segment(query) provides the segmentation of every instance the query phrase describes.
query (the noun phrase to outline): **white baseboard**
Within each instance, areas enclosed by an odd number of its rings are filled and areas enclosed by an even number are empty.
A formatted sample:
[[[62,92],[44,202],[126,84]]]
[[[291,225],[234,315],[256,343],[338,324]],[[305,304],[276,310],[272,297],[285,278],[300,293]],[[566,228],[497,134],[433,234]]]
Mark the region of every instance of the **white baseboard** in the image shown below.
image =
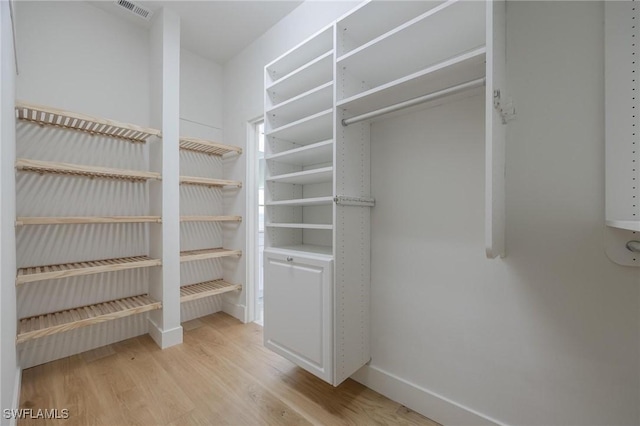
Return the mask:
[[[20,404],[21,382],[21,377],[22,369],[19,367],[17,367],[16,372],[13,392],[13,396],[12,409],[18,409]],[[9,421],[9,426],[17,426],[17,418],[13,417]]]
[[[351,378],[381,394],[431,419],[444,425],[454,425],[458,426],[469,425],[505,425],[498,421],[417,385],[374,366],[365,366],[354,374]]]
[[[164,349],[176,345],[183,343],[183,330],[181,325],[172,329],[167,330],[163,330],[149,317],[149,333],[152,338],[161,349]]]
[[[245,314],[246,306],[229,302],[225,300],[223,302],[222,311],[234,317],[240,321],[246,324],[246,319]]]

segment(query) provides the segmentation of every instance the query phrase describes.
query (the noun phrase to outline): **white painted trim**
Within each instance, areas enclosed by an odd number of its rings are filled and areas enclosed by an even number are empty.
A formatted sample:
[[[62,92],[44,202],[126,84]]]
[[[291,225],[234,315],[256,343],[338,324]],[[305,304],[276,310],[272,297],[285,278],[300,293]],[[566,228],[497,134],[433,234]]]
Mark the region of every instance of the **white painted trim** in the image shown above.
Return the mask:
[[[183,332],[182,325],[168,330],[163,330],[150,318],[148,318],[149,324],[149,333],[152,338],[161,349],[163,349],[179,344],[183,343]]]
[[[244,320],[248,314],[248,310],[245,305],[233,303],[227,301],[223,301],[222,306],[222,311],[236,318],[241,321],[245,322]]]
[[[257,142],[256,135],[256,125],[264,119],[261,116],[248,121],[246,127],[246,147],[245,151],[246,163],[246,177],[245,181],[246,205],[246,216],[245,220],[246,230],[246,250],[245,254],[246,270],[247,271],[245,288],[246,298],[246,304],[245,315],[241,319],[246,323],[251,322],[256,320],[255,310],[257,305],[256,300],[258,280],[258,211],[257,207],[258,201],[257,173],[258,167],[258,162],[256,146]]]
[[[417,412],[431,419],[444,425],[456,425],[460,426],[467,425],[506,425],[501,422],[429,390],[417,385],[375,366],[365,366],[353,374],[351,378],[381,394],[404,405]]]
[[[13,396],[12,409],[18,409],[20,404],[21,382],[21,376],[22,370],[20,367],[16,367],[16,372],[13,392]],[[17,418],[10,418],[9,426],[17,426]]]

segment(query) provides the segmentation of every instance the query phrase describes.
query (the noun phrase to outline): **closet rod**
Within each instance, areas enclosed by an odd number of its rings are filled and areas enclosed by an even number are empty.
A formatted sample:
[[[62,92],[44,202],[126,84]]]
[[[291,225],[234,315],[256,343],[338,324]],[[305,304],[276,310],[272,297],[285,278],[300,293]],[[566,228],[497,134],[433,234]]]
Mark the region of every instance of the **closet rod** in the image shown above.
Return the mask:
[[[485,77],[457,85],[438,91],[402,102],[386,107],[366,113],[342,120],[343,126],[346,126],[380,116],[389,113],[430,101],[471,89],[485,85]]]

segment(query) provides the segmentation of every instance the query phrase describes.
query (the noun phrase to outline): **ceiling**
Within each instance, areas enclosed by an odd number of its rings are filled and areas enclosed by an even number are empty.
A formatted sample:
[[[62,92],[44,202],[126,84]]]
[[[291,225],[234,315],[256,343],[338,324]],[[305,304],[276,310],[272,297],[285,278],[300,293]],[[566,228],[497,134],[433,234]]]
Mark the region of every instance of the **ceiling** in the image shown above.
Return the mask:
[[[277,1],[191,1],[141,1],[129,0],[155,12],[163,7],[170,9],[177,13],[181,19],[181,47],[222,65],[233,57],[303,2],[295,0]],[[128,20],[133,23],[146,28],[150,26],[149,22],[130,13],[115,4],[115,1],[90,1],[93,5]]]

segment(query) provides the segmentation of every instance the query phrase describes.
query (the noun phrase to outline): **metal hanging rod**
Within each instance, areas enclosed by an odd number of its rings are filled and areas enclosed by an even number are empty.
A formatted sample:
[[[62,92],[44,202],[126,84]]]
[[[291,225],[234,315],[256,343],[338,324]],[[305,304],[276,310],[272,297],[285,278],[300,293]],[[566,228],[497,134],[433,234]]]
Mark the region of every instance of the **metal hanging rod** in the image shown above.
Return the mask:
[[[343,127],[345,126],[374,118],[379,116],[423,103],[441,98],[450,95],[485,85],[485,77],[467,82],[425,95],[405,101],[386,107],[363,114],[342,120]]]

